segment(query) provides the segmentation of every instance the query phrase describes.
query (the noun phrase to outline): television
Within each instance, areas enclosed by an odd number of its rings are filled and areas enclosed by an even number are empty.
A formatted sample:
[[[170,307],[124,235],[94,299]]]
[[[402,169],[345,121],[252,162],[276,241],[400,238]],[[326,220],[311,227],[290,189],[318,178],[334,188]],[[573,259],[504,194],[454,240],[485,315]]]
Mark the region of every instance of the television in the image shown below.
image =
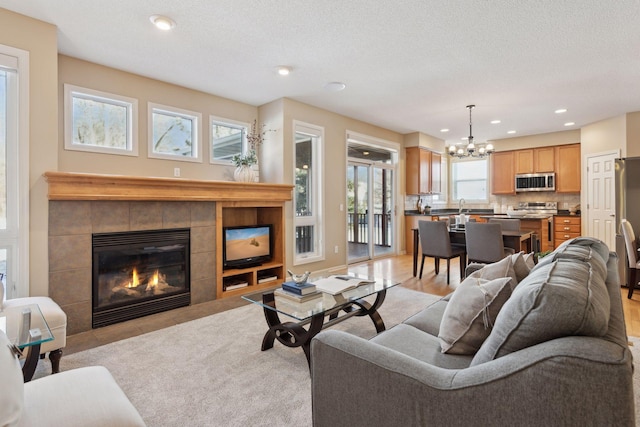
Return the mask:
[[[262,225],[240,226],[231,226],[223,227],[223,269],[254,267],[270,261],[272,258],[273,228],[273,224],[264,224]]]

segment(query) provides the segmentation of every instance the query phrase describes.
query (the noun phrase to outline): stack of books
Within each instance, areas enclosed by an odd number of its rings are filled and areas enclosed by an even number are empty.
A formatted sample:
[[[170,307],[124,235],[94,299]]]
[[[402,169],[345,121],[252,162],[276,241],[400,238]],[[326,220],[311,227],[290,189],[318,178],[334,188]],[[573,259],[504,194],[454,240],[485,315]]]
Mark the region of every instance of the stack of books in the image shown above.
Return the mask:
[[[322,296],[322,292],[318,291],[313,283],[307,283],[299,285],[292,281],[283,283],[281,289],[277,289],[273,292],[279,296],[298,302],[305,302]]]

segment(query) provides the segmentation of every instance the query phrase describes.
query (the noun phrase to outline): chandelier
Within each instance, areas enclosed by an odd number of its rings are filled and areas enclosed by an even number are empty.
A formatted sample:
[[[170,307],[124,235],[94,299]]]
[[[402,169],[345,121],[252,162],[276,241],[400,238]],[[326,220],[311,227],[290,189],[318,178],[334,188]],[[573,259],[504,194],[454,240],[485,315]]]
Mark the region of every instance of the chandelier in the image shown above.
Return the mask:
[[[469,111],[469,134],[466,148],[458,147],[455,145],[450,145],[448,148],[448,152],[450,156],[459,158],[472,157],[484,157],[489,155],[494,152],[494,148],[492,144],[487,144],[476,147],[474,143],[474,138],[472,132],[472,110],[476,105],[467,105],[466,107]]]

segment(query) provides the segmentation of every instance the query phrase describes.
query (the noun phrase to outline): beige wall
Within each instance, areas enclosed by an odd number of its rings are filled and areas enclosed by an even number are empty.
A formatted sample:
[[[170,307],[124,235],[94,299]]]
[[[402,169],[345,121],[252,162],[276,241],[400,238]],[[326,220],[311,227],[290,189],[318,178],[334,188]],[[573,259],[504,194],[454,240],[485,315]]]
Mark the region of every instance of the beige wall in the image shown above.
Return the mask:
[[[58,134],[59,170],[64,171],[142,176],[174,177],[174,168],[180,168],[182,178],[193,179],[228,180],[232,179],[233,167],[209,163],[210,154],[209,145],[210,136],[209,127],[209,116],[213,115],[250,124],[257,118],[257,108],[250,105],[133,74],[66,56],[60,55],[58,60],[59,66],[59,107]],[[64,83],[138,99],[138,133],[139,155],[135,157],[64,150]],[[147,103],[151,102],[202,113],[202,138],[203,158],[202,163],[198,163],[148,158],[148,134]]]
[[[392,131],[288,99],[283,99],[259,107],[260,120],[266,123],[268,128],[279,127],[281,139],[267,142],[263,147],[263,157],[270,158],[266,152],[276,150],[282,157],[281,172],[275,170],[277,166],[261,165],[261,174],[269,181],[282,178],[284,183],[293,184],[293,137],[294,121],[299,121],[324,128],[325,137],[324,144],[324,177],[323,184],[325,241],[326,260],[305,265],[293,266],[293,208],[287,208],[287,229],[290,233],[287,237],[287,266],[292,266],[295,271],[317,271],[347,264],[346,228],[346,211],[340,211],[340,204],[346,204],[346,168],[347,162],[346,145],[346,135],[349,131],[398,144],[402,148],[403,136]],[[402,213],[402,200],[398,200],[398,212]],[[336,245],[339,249],[338,255],[333,252]],[[404,170],[398,170],[399,175],[404,176]],[[398,218],[398,223],[403,222],[401,214]],[[273,156],[273,163],[277,165],[277,158]],[[399,228],[398,235],[402,236]]]
[[[583,157],[587,155],[615,150],[621,150],[621,156],[626,157],[626,115],[622,115],[604,120],[585,126],[581,129],[581,153]]]
[[[626,157],[636,157],[640,156],[640,112],[635,112],[626,114],[626,129],[627,133],[626,138]]]
[[[433,151],[441,153],[446,153],[446,144],[444,140],[419,132],[413,132],[415,133],[405,134],[403,137],[405,147],[413,147],[417,146],[424,147]]]
[[[536,147],[570,144],[580,142],[580,130],[572,130],[568,131],[556,132],[542,134],[500,139],[498,139],[491,141],[496,151],[502,151],[524,149]]]
[[[18,48],[29,52],[29,168],[30,207],[29,244],[30,251],[29,286],[31,295],[48,295],[48,212],[47,185],[42,176],[43,172],[50,170],[56,170],[58,158],[56,133],[57,127],[57,42],[56,27],[47,23],[0,9],[0,44]]]

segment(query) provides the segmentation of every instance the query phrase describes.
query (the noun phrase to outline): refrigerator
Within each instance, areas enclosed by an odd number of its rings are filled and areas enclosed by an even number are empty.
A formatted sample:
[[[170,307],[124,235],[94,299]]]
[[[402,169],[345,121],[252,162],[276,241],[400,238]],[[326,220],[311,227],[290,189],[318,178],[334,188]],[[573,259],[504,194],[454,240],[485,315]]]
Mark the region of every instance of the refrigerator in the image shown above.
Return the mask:
[[[628,263],[626,249],[623,235],[620,226],[621,219],[626,219],[631,223],[637,238],[640,233],[640,157],[625,158],[616,159],[615,167],[616,215],[616,249],[619,259],[618,265],[621,282],[623,285],[627,285],[627,267]]]

